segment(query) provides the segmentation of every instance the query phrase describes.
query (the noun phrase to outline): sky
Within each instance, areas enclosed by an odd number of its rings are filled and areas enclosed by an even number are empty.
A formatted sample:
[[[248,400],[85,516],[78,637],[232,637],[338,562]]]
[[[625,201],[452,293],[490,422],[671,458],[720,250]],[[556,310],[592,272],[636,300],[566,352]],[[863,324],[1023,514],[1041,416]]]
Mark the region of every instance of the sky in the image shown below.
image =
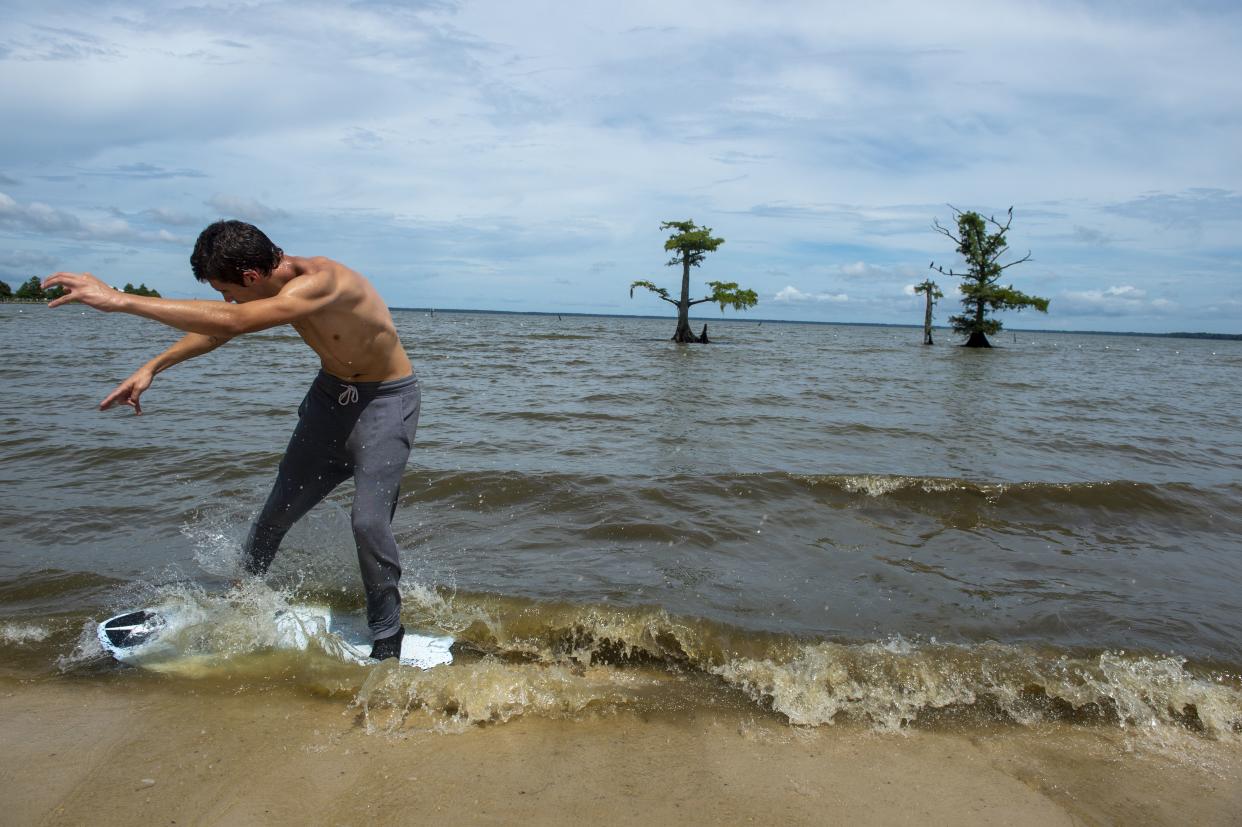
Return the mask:
[[[1014,208],[1008,261],[1032,254],[1004,277],[1021,291],[1051,299],[1048,313],[1005,314],[1010,327],[1076,330],[1242,332],[1242,4],[1235,2],[985,2],[882,0],[871,2],[535,2],[145,2],[0,0],[0,278],[11,285],[59,270],[90,271],[113,284],[144,283],[173,298],[217,298],[192,278],[188,258],[198,231],[220,217],[253,221],[291,255],[329,255],[368,276],[391,306],[660,315],[672,309],[650,293],[628,293],[637,278],[674,288],[680,273],[667,265],[662,221],[692,219],[726,240],[692,275],[692,298],[707,295],[706,280],[736,281],[760,296],[749,318],[920,324],[923,300],[911,287],[931,275],[945,291],[936,320],[957,312],[956,280],[928,270],[930,262],[961,269],[952,245],[932,224],[952,224],[952,207],[1000,217]]]

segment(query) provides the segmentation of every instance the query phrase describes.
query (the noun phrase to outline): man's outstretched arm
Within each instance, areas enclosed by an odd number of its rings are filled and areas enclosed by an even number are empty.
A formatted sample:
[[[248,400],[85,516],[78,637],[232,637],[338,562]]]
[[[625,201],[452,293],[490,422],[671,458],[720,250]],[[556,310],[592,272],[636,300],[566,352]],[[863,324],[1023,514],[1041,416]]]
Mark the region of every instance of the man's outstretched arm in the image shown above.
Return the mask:
[[[227,338],[288,323],[311,314],[330,303],[334,297],[331,281],[326,274],[310,273],[299,277],[295,283],[287,285],[278,295],[239,304],[200,300],[176,300],[132,295],[115,290],[90,274],[58,273],[43,280],[43,287],[61,286],[69,292],[48,304],[49,308],[72,302],[79,302],[106,312],[122,312],[149,318],[188,332]]]
[[[155,375],[175,365],[213,350],[230,340],[226,337],[210,336],[196,333],[188,333],[162,353],[148,362],[122,383],[99,404],[100,410],[106,410],[117,404],[125,404],[134,408],[136,414],[142,414],[140,396],[151,384]]]

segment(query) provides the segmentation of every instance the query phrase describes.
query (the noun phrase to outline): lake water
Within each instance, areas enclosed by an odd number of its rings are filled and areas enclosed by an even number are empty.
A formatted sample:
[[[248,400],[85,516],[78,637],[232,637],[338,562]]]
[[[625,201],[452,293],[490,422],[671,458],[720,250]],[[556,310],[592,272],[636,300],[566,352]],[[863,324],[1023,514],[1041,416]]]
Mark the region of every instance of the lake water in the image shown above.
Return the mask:
[[[886,730],[930,721],[1083,722],[1233,739],[1242,728],[1242,483],[1242,342],[1003,332],[990,352],[921,344],[921,329],[712,321],[710,346],[671,344],[673,319],[596,318],[397,311],[394,318],[423,384],[423,414],[393,527],[403,552],[406,625],[457,635],[460,663],[420,675],[301,665],[307,691],[328,681],[376,708],[420,709],[463,721],[640,703],[693,705],[700,698],[771,710],[800,725],[852,720]],[[95,411],[98,400],[176,335],[154,322],[78,309],[0,304],[0,653],[13,671],[62,679],[110,669],[93,640],[92,624],[113,611],[141,604],[193,603],[231,630],[226,641],[209,637],[217,661],[196,661],[200,678],[228,683],[241,669],[253,683],[279,658],[245,622],[257,607],[309,599],[353,611],[363,602],[349,527],[349,483],[290,532],[265,586],[225,593],[248,523],[265,497],[317,360],[290,330],[254,334],[162,374],[143,398],[145,414]]]

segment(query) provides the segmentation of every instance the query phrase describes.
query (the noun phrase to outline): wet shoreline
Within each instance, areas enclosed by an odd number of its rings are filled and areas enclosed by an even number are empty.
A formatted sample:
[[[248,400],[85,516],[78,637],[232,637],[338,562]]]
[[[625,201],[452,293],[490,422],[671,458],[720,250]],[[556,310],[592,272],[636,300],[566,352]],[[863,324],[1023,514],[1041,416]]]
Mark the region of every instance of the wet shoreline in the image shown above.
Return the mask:
[[[1229,824],[1242,804],[1242,758],[1235,745],[1198,745],[1193,753],[1133,748],[1121,735],[1052,727],[1026,733],[994,728],[967,735],[944,732],[881,735],[839,727],[811,731],[785,726],[765,715],[741,715],[718,709],[683,714],[587,713],[572,721],[531,719],[449,733],[413,726],[375,738],[364,712],[329,698],[306,698],[276,689],[221,692],[158,684],[138,689],[101,677],[48,684],[0,677],[6,709],[0,771],[23,796],[10,797],[8,815],[17,823],[132,823],[135,818],[196,823],[290,822],[399,824],[417,820],[487,824],[522,822],[640,824],[675,820],[695,824],[747,822],[822,823],[825,817],[856,824],[924,823],[1066,825],[1082,823]]]
[[[1193,662],[1158,652],[1057,648],[1044,643],[955,643],[895,636],[872,641],[793,636],[671,614],[662,608],[522,600],[503,596],[407,589],[404,618],[410,630],[454,636],[455,663],[425,672],[412,668],[367,670],[335,661],[333,640],[328,630],[311,630],[311,647],[286,650],[274,618],[294,607],[320,603],[338,614],[352,611],[350,595],[273,590],[257,580],[240,589],[210,590],[187,580],[161,586],[142,584],[130,589],[131,599],[168,615],[193,619],[177,630],[167,649],[136,667],[116,665],[99,646],[94,627],[103,614],[0,620],[0,648],[10,669],[37,681],[109,675],[121,685],[144,686],[155,679],[184,680],[188,687],[280,686],[317,696],[330,689],[402,726],[406,715],[423,716],[450,728],[486,725],[526,718],[572,718],[584,710],[689,710],[723,703],[736,713],[764,714],[800,727],[853,726],[885,732],[1065,724],[1121,732],[1153,744],[1185,737],[1242,744],[1242,679],[1226,665]],[[111,582],[101,584],[100,598],[114,600],[118,587]]]

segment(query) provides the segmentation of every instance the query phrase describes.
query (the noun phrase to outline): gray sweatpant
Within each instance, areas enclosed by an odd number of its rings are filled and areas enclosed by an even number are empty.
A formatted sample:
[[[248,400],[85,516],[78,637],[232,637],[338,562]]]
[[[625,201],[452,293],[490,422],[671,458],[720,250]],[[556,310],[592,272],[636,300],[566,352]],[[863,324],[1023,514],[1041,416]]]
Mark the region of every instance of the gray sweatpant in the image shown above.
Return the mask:
[[[280,464],[279,473],[263,509],[251,529],[244,550],[243,565],[252,574],[266,573],[288,528],[351,475],[356,485],[351,520],[366,597],[368,624],[375,640],[390,636],[400,627],[399,554],[391,528],[402,476],[415,435],[421,398],[416,376],[385,382],[348,383],[321,370],[299,408],[299,421]]]

